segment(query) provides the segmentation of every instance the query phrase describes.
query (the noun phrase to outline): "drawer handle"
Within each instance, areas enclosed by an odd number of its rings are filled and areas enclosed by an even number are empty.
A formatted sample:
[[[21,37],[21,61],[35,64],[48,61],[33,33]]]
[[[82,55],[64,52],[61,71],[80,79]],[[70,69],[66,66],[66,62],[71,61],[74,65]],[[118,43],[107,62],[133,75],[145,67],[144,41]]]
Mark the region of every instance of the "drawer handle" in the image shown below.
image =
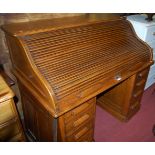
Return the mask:
[[[81,117],[76,121],[74,123],[74,127],[76,127],[83,123],[84,122],[90,117],[88,116],[90,115],[86,114],[85,115]]]
[[[139,78],[142,78],[143,76],[142,72],[141,74],[140,72],[138,75]]]
[[[141,81],[137,83],[136,82],[136,86],[140,86],[144,84],[145,82],[145,80],[143,80]]]
[[[138,101],[133,105],[132,104],[131,109],[135,109],[135,106],[136,108],[138,104],[139,106],[139,101]]]
[[[139,91],[133,95],[136,99],[143,91],[144,90],[142,90]]]
[[[116,75],[115,78],[115,80],[120,81],[122,79],[121,75]]]
[[[155,32],[153,32],[153,35],[155,35]]]
[[[78,139],[83,135],[89,130],[86,126],[85,128],[84,128],[79,132],[75,135],[75,139]]]

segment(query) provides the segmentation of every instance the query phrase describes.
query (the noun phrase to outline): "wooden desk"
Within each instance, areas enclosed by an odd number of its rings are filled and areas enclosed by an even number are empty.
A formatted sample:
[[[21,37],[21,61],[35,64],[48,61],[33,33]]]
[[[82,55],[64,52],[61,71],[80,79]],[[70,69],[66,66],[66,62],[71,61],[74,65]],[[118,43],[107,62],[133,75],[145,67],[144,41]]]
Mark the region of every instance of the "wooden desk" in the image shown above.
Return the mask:
[[[100,17],[94,19],[89,16],[76,17],[48,20],[7,25],[1,27],[5,32],[13,65],[13,72],[17,79],[21,94],[27,134],[37,141],[92,141],[93,139],[96,102],[120,120],[126,121],[136,113],[140,107],[140,102],[150,65],[153,64],[152,55],[152,49],[145,43],[136,36],[131,24],[123,18],[104,19]]]

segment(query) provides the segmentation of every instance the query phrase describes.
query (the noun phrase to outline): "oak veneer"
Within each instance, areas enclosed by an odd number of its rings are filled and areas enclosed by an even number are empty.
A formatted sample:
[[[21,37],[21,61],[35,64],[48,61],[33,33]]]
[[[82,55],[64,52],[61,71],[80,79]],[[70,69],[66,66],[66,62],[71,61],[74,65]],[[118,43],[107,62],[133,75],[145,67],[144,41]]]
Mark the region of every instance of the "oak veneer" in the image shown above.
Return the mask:
[[[152,49],[137,37],[130,23],[123,18],[105,20],[101,18],[94,19],[88,16],[82,16],[80,17],[75,17],[31,22],[5,25],[2,28],[5,32],[13,66],[13,72],[17,78],[22,98],[25,121],[27,133],[33,137],[37,141],[93,141],[95,110],[96,102],[121,120],[127,120],[136,112],[140,104],[133,100],[132,94],[136,85],[140,85],[140,93],[133,95],[141,97],[147,74],[142,81],[137,82],[136,77],[144,70],[148,71],[150,66],[153,62],[152,57]],[[107,98],[112,100],[112,105],[107,102]],[[65,123],[67,115],[69,122]]]

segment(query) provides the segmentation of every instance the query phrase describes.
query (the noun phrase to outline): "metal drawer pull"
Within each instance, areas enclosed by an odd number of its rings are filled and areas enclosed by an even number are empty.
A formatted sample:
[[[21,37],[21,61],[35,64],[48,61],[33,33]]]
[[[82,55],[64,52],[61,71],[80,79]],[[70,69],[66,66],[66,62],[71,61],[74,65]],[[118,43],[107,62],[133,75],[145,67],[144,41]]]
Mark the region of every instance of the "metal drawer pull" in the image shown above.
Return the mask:
[[[130,107],[131,109],[135,109],[139,104],[139,102],[138,100],[135,104]]]
[[[142,78],[144,76],[142,75],[144,74],[140,73],[139,72],[138,77]]]
[[[153,35],[155,35],[155,32],[153,32]]]
[[[120,81],[122,79],[121,75],[116,75],[115,78],[115,80]]]

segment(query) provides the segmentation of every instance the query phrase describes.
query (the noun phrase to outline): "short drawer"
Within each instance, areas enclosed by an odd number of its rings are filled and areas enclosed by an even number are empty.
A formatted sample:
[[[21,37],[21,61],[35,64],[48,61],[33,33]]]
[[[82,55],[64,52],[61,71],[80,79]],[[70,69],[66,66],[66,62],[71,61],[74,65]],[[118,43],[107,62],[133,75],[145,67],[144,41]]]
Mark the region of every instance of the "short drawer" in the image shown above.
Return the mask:
[[[76,140],[78,141],[76,142],[92,142],[93,141],[93,137],[94,131],[95,130],[91,129],[86,133],[80,138]]]
[[[130,109],[131,111],[135,109],[140,106],[140,100],[138,100],[134,102],[133,103],[130,107]]]
[[[63,118],[64,116],[64,120],[65,124],[66,124],[76,119],[82,115],[88,112],[92,109],[96,110],[95,109],[96,103],[96,99],[94,98],[86,102],[74,109],[69,112],[68,112],[65,114],[64,114]]]
[[[86,140],[87,142],[88,139],[91,140],[93,139],[93,134],[94,122],[90,121],[89,122],[74,132],[73,134],[66,136],[66,140],[70,142],[71,141],[82,141]],[[91,135],[90,133],[91,131]]]
[[[17,119],[13,119],[15,120],[12,120],[6,123],[1,125],[0,128],[0,141],[9,141],[11,139],[20,132],[20,127],[17,121]]]
[[[132,98],[130,102],[130,104],[131,106],[135,104],[135,103],[140,101],[142,97],[143,91],[143,89],[141,89],[133,93]]]
[[[16,114],[15,113],[12,105],[12,103],[13,105],[12,100],[7,100],[7,101],[0,103],[0,124],[4,123],[15,117]]]
[[[143,80],[146,80],[148,75],[149,69],[144,69],[146,70],[143,70],[137,73],[136,78],[136,83],[137,83]]]
[[[71,121],[66,124],[65,125],[65,129],[66,135],[69,135],[73,133],[80,128],[85,126],[87,123],[91,121],[91,122],[95,122],[94,121],[95,114],[94,109],[90,109],[90,110]]]
[[[146,42],[155,41],[155,25],[151,26],[149,26],[147,30],[147,32],[145,40]]]

